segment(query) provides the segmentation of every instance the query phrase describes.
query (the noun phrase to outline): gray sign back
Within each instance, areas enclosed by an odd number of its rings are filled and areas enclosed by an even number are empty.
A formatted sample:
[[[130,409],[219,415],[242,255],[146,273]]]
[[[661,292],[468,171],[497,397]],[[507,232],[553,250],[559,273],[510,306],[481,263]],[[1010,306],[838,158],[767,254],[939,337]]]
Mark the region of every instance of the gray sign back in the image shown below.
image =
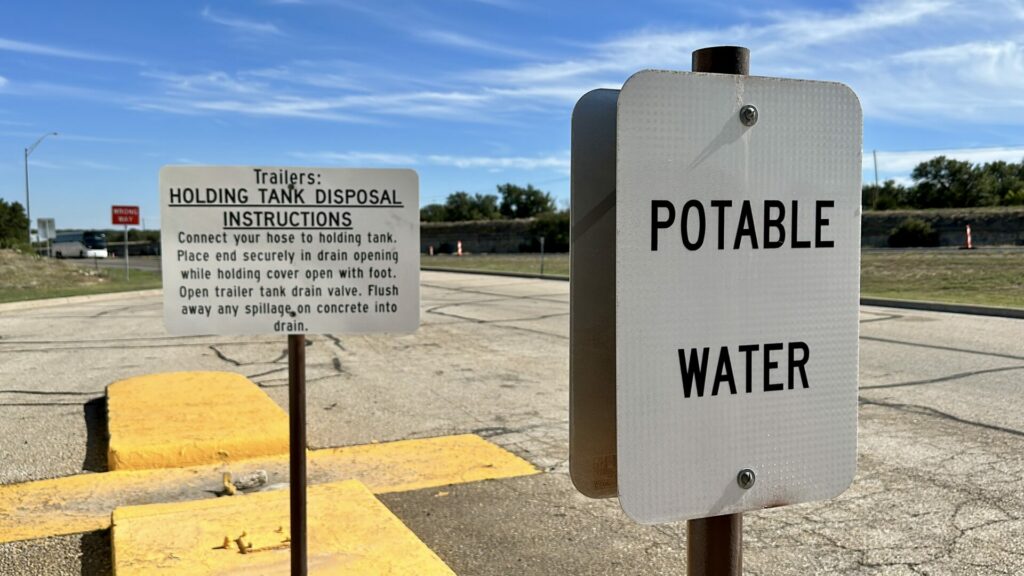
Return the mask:
[[[571,120],[571,183],[570,386],[570,475],[574,485],[584,495],[595,498],[615,497],[618,493],[616,440],[615,257],[616,115],[619,90],[599,89],[587,93],[576,103]]]

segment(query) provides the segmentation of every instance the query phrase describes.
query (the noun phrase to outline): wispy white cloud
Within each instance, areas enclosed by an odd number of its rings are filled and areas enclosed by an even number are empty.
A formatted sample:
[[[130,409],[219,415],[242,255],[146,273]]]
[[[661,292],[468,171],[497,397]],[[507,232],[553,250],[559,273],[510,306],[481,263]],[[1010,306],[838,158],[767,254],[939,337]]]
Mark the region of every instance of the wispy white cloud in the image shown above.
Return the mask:
[[[144,140],[113,137],[96,136],[62,132],[58,135],[61,141],[72,141],[96,143],[125,143],[134,144],[145,142]],[[34,139],[40,135],[38,131],[29,131],[25,130],[13,131],[6,131],[0,131],[0,135],[13,137]],[[23,122],[17,122],[0,120],[0,125],[25,126],[31,125]]]
[[[40,168],[54,170],[62,170],[68,167],[64,164],[59,164],[39,159],[33,156],[29,158],[29,165],[35,168]]]
[[[979,164],[1001,161],[1017,163],[1024,161],[1024,146],[1017,147],[998,147],[947,149],[907,151],[877,151],[879,172],[884,174],[893,173],[910,173],[918,164],[939,156]],[[865,151],[863,158],[863,170],[868,171],[874,171],[874,160],[870,151]]]
[[[534,57],[530,52],[499,43],[485,41],[460,33],[446,30],[434,29],[427,29],[415,32],[418,37],[432,43],[478,52],[494,54],[524,59]]]
[[[619,87],[630,74],[644,68],[687,69],[693,49],[716,45],[743,45],[750,48],[753,74],[842,81],[852,86],[861,98],[866,116],[910,124],[943,122],[1024,124],[1024,40],[1019,31],[1024,18],[1024,3],[1014,0],[875,0],[844,9],[751,13],[745,24],[719,28],[646,28],[584,47],[564,58],[464,73],[461,79],[502,100],[521,103],[530,101],[567,106],[594,87]]]
[[[6,77],[0,76],[0,89],[3,89],[8,83],[8,81]]]
[[[783,12],[774,11],[748,13],[744,24],[724,27],[667,27],[636,30],[587,45],[563,44],[547,50],[548,57],[518,52],[515,47],[437,25],[428,18],[416,29],[407,13],[395,21],[382,8],[341,0],[331,0],[331,4],[371,18],[379,25],[403,29],[421,41],[485,53],[500,53],[519,61],[513,65],[486,69],[446,71],[442,74],[382,74],[379,66],[332,62],[295,62],[251,70],[180,73],[152,72],[145,75],[156,82],[154,95],[133,99],[131,107],[187,114],[229,114],[377,123],[397,116],[483,123],[537,122],[538,117],[564,116],[581,95],[597,87],[619,87],[629,75],[643,68],[687,69],[692,50],[706,45],[739,44],[751,47],[754,74],[843,81],[858,91],[867,117],[910,124],[977,123],[1024,124],[1024,40],[1012,15],[1024,10],[1018,0],[875,0],[849,7]],[[203,17],[225,19],[206,8]]]
[[[234,112],[248,115],[290,117],[327,120],[345,122],[369,123],[373,120],[354,114],[347,114],[339,111],[339,107],[335,106],[328,100],[312,98],[291,97],[287,96],[268,101],[259,102],[233,101],[212,101],[196,102],[192,105],[198,110],[225,111]]]
[[[198,115],[222,112],[251,116],[293,118],[356,123],[372,123],[373,119],[331,111],[330,107],[314,99],[296,99],[285,97],[275,97],[269,100],[249,101],[244,100],[218,99],[188,100],[179,98],[161,99],[144,99],[135,103],[130,107],[140,110],[151,110],[184,115]]]
[[[382,118],[405,116],[444,119],[469,119],[481,113],[485,104],[494,98],[485,94],[456,91],[417,90],[409,91],[379,89],[375,91],[362,87],[358,90],[344,89],[345,78],[336,78],[337,86],[328,88],[309,78],[294,76],[288,69],[281,67],[234,74],[220,72],[186,75],[161,72],[148,72],[143,75],[160,83],[160,95],[141,99],[133,103],[133,108],[185,114],[224,112],[255,116],[289,117],[360,123],[378,123]],[[270,85],[275,78],[290,78],[296,82],[283,87],[278,83]]]
[[[838,53],[848,49],[845,43],[862,41],[865,36],[878,34],[890,30],[915,26],[927,17],[939,15],[953,3],[945,0],[886,0],[864,5],[848,13],[813,11],[780,13],[768,12],[757,16],[766,23],[758,26],[747,24],[724,28],[692,29],[643,29],[590,46],[589,51],[566,59],[528,64],[512,68],[484,70],[470,75],[471,79],[499,86],[529,86],[538,93],[542,88],[549,93],[576,97],[594,87],[619,86],[633,72],[646,68],[687,69],[692,51],[700,47],[718,45],[743,45],[751,48],[754,73],[779,73],[779,69],[799,69],[815,76],[833,69],[836,61],[828,56],[834,51]]]
[[[295,152],[292,156],[306,160],[347,164],[408,166],[413,165],[427,165],[453,167],[463,169],[485,169],[497,172],[510,169],[523,171],[550,170],[558,172],[568,172],[570,165],[570,157],[568,151],[557,154],[536,156],[477,156],[418,154],[402,154],[358,151],[336,152]]]
[[[479,156],[428,155],[425,159],[431,164],[443,166],[451,166],[464,169],[471,168],[497,169],[502,170],[506,169],[527,170],[551,169],[561,171],[568,171],[570,166],[570,156],[566,153],[560,155],[527,157],[523,156],[497,157]]]
[[[268,22],[259,22],[237,17],[214,13],[207,5],[200,13],[201,17],[205,20],[231,28],[238,31],[261,34],[283,35],[283,33],[275,24]]]
[[[420,164],[419,158],[414,155],[389,153],[349,151],[350,152],[323,152],[305,153],[297,152],[292,154],[293,157],[311,161],[337,163],[349,165],[369,165],[378,166],[382,165],[393,166],[404,166]]]
[[[1024,124],[1024,45],[1017,41],[1010,39],[995,41],[978,41],[944,44],[879,57],[875,65],[853,70],[849,83],[858,88],[867,115],[898,121],[950,121],[963,124],[976,123]]]
[[[95,170],[124,170],[127,168],[122,165],[118,165],[90,160],[79,160],[74,163],[80,167]]]
[[[219,71],[195,74],[180,74],[158,71],[144,71],[141,76],[160,80],[166,90],[177,92],[217,94],[222,93],[235,93],[248,94],[265,91],[266,87],[265,83],[252,81],[245,78]]]
[[[20,41],[0,37],[0,51],[7,51],[71,59],[107,62],[138,63],[130,59],[99,53],[82,50],[64,48]]]
[[[940,15],[956,4],[951,0],[899,0],[869,2],[863,4],[853,12],[845,14],[818,12],[776,12],[767,14],[777,22],[762,30],[773,40],[785,40],[785,47],[789,48],[839,42],[851,38],[857,38],[866,33],[874,33],[888,29],[905,27],[916,24],[926,17]]]
[[[115,171],[125,170],[129,167],[109,163],[85,159],[62,159],[57,162],[37,158],[33,156],[28,160],[31,167],[52,170],[75,170],[79,171],[84,170]]]

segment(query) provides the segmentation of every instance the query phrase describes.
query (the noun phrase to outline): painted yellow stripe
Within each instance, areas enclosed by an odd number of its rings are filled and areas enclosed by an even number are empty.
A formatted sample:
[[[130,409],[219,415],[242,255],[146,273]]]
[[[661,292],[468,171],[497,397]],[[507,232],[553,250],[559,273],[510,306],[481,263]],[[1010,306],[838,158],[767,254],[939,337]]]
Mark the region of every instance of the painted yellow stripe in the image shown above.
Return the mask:
[[[288,491],[283,490],[221,499],[119,508],[113,514],[112,544],[115,576],[184,575],[287,574],[290,567]],[[413,574],[425,576],[454,576],[453,572],[359,481],[346,481],[312,487],[308,492],[308,554],[310,574],[344,574],[348,575]]]
[[[109,438],[108,465],[109,470],[133,470],[176,467],[237,461],[241,459],[288,453],[288,415],[256,385],[243,376],[226,372],[175,372],[142,376],[113,383],[107,387],[108,427]]]
[[[232,463],[157,470],[122,471],[79,475],[56,479],[0,486],[0,542],[5,542],[92,531],[110,527],[110,513],[117,507],[158,502],[174,502],[212,498],[222,487],[223,472],[231,472],[236,479],[262,469],[268,473],[269,484],[288,482],[288,456],[274,456]],[[453,484],[534,474],[538,472],[532,465],[509,452],[475,435],[459,435],[309,451],[308,474],[311,485],[351,479],[359,480],[375,493],[405,491]]]
[[[445,485],[529,475],[539,472],[530,463],[499,447],[473,434],[461,435],[380,443],[314,451],[310,456],[311,475],[320,470],[329,471],[330,476],[346,476],[359,479],[375,493],[401,492]]]

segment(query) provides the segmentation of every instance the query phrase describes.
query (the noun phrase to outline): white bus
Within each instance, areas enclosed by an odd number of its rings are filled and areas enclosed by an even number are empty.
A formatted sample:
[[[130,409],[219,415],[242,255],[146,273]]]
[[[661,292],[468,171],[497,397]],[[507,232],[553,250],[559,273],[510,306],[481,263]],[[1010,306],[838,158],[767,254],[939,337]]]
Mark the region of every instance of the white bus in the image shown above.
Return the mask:
[[[52,246],[53,254],[58,258],[74,257],[87,258],[108,258],[106,237],[104,233],[93,231],[59,232]]]

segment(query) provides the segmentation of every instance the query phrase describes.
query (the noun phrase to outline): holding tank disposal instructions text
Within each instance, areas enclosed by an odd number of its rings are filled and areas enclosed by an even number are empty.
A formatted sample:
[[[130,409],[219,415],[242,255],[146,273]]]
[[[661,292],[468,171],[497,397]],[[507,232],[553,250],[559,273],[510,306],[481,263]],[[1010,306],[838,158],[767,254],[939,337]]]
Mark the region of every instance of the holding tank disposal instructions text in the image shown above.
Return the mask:
[[[173,334],[224,334],[412,332],[419,324],[419,223],[418,176],[413,170],[219,166],[166,166],[160,172],[162,258],[165,326]]]

